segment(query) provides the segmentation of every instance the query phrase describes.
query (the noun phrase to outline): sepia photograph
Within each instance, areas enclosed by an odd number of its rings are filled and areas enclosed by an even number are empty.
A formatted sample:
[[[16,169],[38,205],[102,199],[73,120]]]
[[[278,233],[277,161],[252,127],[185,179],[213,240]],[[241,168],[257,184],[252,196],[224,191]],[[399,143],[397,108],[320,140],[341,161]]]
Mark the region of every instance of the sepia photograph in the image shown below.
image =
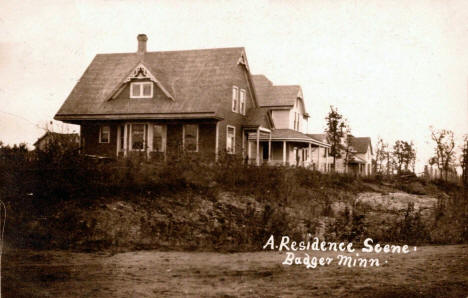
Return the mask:
[[[42,0],[0,1],[0,297],[468,297],[468,2],[463,0],[251,0],[227,1],[205,0]]]

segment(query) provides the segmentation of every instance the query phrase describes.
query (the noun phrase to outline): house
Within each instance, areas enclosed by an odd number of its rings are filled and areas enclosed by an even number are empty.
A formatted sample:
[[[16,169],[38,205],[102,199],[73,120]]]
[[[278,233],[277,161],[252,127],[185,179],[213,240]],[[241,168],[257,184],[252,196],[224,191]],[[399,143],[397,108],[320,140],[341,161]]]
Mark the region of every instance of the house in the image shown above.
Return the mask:
[[[261,108],[269,112],[275,126],[272,130],[270,136],[264,135],[260,135],[260,148],[262,160],[267,160],[273,164],[285,164],[297,166],[309,166],[319,170],[325,170],[325,167],[320,168],[319,165],[322,153],[327,157],[329,145],[325,142],[313,138],[307,135],[309,115],[306,110],[306,106],[301,87],[297,85],[274,85],[265,75],[253,75],[253,81],[257,96],[258,102]],[[256,137],[254,134],[249,134],[249,145],[253,143]],[[249,146],[248,152],[254,152],[248,156],[253,156],[257,149],[253,146]],[[266,155],[268,151],[267,146],[271,149],[271,156]],[[326,163],[326,158],[321,159]]]
[[[342,150],[340,157],[336,159],[335,170],[336,172],[347,173],[352,173],[360,175],[371,175],[373,171],[373,168],[372,164],[374,157],[372,145],[370,137],[355,137],[351,135],[348,135],[349,140],[348,159],[346,156],[346,150]],[[307,134],[311,137],[328,143],[326,134]],[[328,155],[327,162],[328,166],[322,164],[319,166],[324,166],[328,167],[327,170],[331,170],[333,162],[333,157]],[[342,144],[345,148],[346,140],[343,140]],[[346,164],[346,159],[349,161]]]
[[[266,162],[308,166],[313,164],[311,155],[315,148],[330,146],[306,135],[308,117],[300,86],[275,86],[263,76],[253,76],[250,72],[245,51],[243,47],[177,51],[147,52],[147,35],[141,34],[137,37],[138,49],[135,53],[97,54],[55,116],[55,120],[80,125],[82,151],[86,154],[114,157],[124,157],[141,154],[148,158],[163,159],[183,152],[215,159],[221,154],[236,155],[257,164]]]
[[[54,143],[61,147],[62,149],[66,148],[71,149],[79,149],[80,145],[80,138],[79,134],[75,133],[60,133],[48,131],[43,135],[33,144],[37,150],[45,151],[50,144]]]
[[[248,133],[269,135],[274,126],[269,113],[260,108],[254,89],[244,48],[227,48],[180,51],[147,52],[147,35],[141,34],[137,37],[139,49],[135,53],[97,54],[55,116],[55,119],[74,124],[80,125],[81,142],[83,153],[103,156],[116,157],[136,155],[145,155],[149,158],[166,158],[170,155],[182,152],[215,158],[221,153],[232,154],[245,154]],[[258,154],[253,156],[256,162],[261,162]]]
[[[373,170],[372,162],[374,157],[372,146],[371,139],[370,137],[355,137],[350,135],[350,148],[351,156],[348,162],[348,169],[353,173],[361,175],[371,175]]]

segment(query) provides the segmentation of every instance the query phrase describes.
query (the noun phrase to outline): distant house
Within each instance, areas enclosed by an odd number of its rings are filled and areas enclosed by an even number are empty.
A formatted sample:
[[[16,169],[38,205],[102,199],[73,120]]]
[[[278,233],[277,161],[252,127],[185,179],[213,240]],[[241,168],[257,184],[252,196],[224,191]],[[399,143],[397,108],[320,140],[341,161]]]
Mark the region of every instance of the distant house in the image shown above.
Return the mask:
[[[372,161],[374,156],[370,137],[358,137],[350,136],[351,154],[351,158],[349,158],[348,165],[350,171],[356,174],[363,175],[372,175]]]
[[[297,165],[311,165],[313,148],[320,147],[325,148],[329,146],[306,135],[307,116],[300,86],[273,86],[266,78],[262,83],[260,77],[251,75],[244,48],[228,48],[158,52],[146,52],[147,37],[143,33],[137,36],[138,48],[136,53],[98,54],[93,60],[55,116],[57,120],[80,125],[82,151],[86,154],[117,157],[142,154],[150,158],[162,158],[182,152],[216,158],[221,154],[238,155],[257,164],[267,162]]]
[[[48,131],[43,135],[33,144],[37,150],[45,151],[50,144],[54,143],[63,148],[78,149],[80,145],[80,138],[79,134],[75,133],[59,133]]]
[[[346,172],[361,175],[371,175],[373,170],[372,164],[374,156],[371,139],[370,137],[356,137],[349,135],[349,140],[348,161],[346,164],[346,152],[341,152],[341,157],[336,159],[335,171],[343,173]],[[322,152],[318,155],[327,160],[320,161],[316,159],[316,164],[318,164],[319,169],[325,168],[326,171],[330,171],[333,163],[333,157]],[[307,135],[313,138],[328,143],[326,134],[309,134]],[[343,140],[343,145],[346,143]]]

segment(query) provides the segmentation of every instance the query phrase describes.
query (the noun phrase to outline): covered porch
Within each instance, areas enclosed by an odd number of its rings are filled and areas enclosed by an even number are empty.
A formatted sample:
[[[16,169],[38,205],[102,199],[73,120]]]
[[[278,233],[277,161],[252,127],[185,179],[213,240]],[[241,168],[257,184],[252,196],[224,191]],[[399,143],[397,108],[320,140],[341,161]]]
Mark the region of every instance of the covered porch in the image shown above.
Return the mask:
[[[249,162],[258,164],[267,163],[273,165],[285,165],[311,167],[317,170],[325,170],[329,165],[321,167],[322,163],[328,164],[328,149],[329,145],[318,141],[300,132],[289,129],[276,129],[269,133],[255,132],[247,132],[248,146],[246,152]]]
[[[349,161],[348,164],[348,171],[346,171],[355,175],[366,175],[366,161],[362,159],[357,156],[352,156]]]

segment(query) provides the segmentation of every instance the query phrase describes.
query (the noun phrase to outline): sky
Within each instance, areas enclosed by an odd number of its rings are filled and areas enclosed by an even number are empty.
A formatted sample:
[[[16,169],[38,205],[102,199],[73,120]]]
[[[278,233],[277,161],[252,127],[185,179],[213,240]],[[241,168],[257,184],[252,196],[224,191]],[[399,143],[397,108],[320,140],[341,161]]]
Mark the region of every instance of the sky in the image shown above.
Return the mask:
[[[324,132],[325,118],[331,104],[347,118],[354,136],[370,136],[375,146],[378,137],[391,144],[400,139],[414,142],[417,150],[417,170],[420,171],[434,151],[429,126],[453,130],[460,146],[463,134],[468,134],[468,1],[393,0],[307,1],[112,1],[27,1],[1,0],[0,5],[0,140],[8,144],[23,142],[31,144],[49,127],[57,131],[72,131],[78,129],[51,120],[95,55],[99,53],[134,52],[137,46],[136,36],[140,33],[148,34],[148,51],[177,50],[242,46],[246,48],[247,57],[252,74],[265,74],[275,85],[288,84],[301,85],[309,114],[309,133]]]

